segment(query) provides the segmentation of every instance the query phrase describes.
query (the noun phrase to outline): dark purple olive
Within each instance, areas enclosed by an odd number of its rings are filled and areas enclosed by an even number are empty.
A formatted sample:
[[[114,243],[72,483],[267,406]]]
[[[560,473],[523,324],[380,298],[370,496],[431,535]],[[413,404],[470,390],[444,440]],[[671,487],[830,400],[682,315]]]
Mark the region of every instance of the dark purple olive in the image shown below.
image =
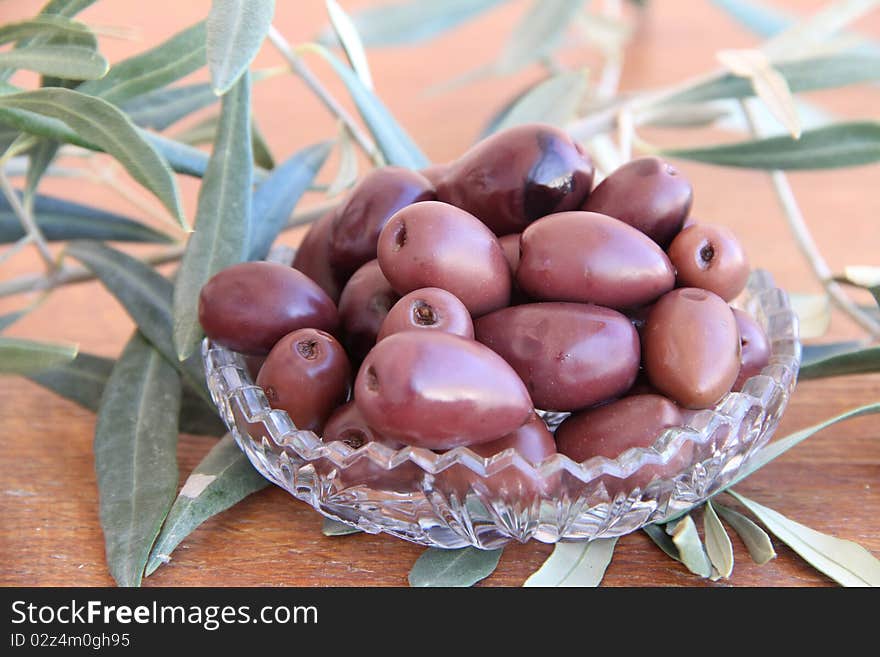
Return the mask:
[[[412,462],[405,462],[392,469],[386,469],[372,462],[365,456],[346,467],[340,468],[326,462],[319,467],[328,470],[332,467],[336,467],[339,481],[345,487],[364,485],[374,489],[391,490],[398,492],[408,492],[417,488],[420,469]],[[402,442],[385,437],[369,427],[353,401],[338,408],[328,420],[324,428],[322,439],[325,443],[340,441],[356,450],[371,443],[378,443],[397,451],[405,446]]]
[[[665,248],[680,230],[691,208],[693,192],[690,182],[672,165],[657,157],[643,157],[626,163],[613,172],[594,189],[581,209],[611,216],[638,229]]]
[[[520,242],[521,234],[517,233],[504,236],[498,239],[513,275],[515,274],[519,264],[520,256]]]
[[[406,331],[389,336],[374,347],[363,362],[355,382],[355,402],[368,424],[384,435],[421,447],[443,449],[486,442],[507,434],[523,425],[531,416],[533,406],[523,383],[504,360],[485,346],[462,337],[438,331]]]
[[[450,164],[446,173],[436,184],[437,198],[467,211],[480,219],[498,236],[522,231],[529,223],[547,214],[576,209],[584,202],[592,187],[594,168],[592,162],[579,145],[563,130],[548,125],[530,124],[515,127],[499,132],[479,142],[457,160]]]
[[[731,301],[745,288],[750,272],[749,264],[744,251],[733,232],[723,226],[700,224],[683,229],[672,242],[667,252],[676,272],[677,285],[681,287],[696,287],[711,291],[727,301]]]
[[[199,300],[199,320],[207,336],[224,347],[251,355],[266,355],[285,334],[300,328],[313,328],[334,332],[338,325],[337,309],[327,294],[302,272],[280,264],[267,262],[247,262],[228,267],[215,274],[202,288]]]
[[[771,352],[771,347],[769,339],[764,330],[752,316],[740,309],[732,309],[736,322],[740,339],[741,349],[740,367],[738,375],[732,389],[739,392],[750,377],[758,375],[769,363]]]
[[[292,266],[305,274],[324,290],[327,295],[335,302],[339,300],[341,291],[345,282],[344,278],[334,271],[329,260],[329,248],[330,232],[335,216],[335,208],[313,223],[297,249]]]
[[[654,394],[641,394],[626,397],[602,406],[577,413],[565,420],[556,431],[557,450],[577,462],[583,462],[597,456],[616,459],[629,448],[649,448],[653,445],[665,429],[684,425],[682,415],[676,404],[662,396]],[[611,497],[622,492],[628,493],[636,488],[644,489],[653,479],[673,477],[689,466],[693,457],[693,442],[683,442],[679,449],[667,462],[642,466],[629,477],[622,479],[609,475],[603,475],[603,482]]]
[[[437,287],[448,291],[460,299],[472,315],[479,316],[505,306],[509,303],[511,288],[511,276],[508,264],[498,240],[478,219],[464,211],[445,203],[427,201],[410,205],[396,213],[388,222],[379,237],[378,258],[382,271],[397,292],[403,295],[420,288]]]
[[[256,383],[262,388],[271,406],[286,411],[297,428],[317,432],[321,431],[326,421],[336,407],[345,402],[350,388],[351,372],[349,361],[341,344],[329,334],[315,329],[299,329],[282,338],[273,348],[259,372]]]
[[[540,300],[591,303],[619,309],[648,304],[672,288],[675,282],[674,271],[668,258],[655,242],[634,228],[605,215],[589,212],[566,212],[547,216],[530,225],[522,234],[520,261],[516,278],[518,285],[529,297]]]
[[[425,168],[418,171],[418,173],[428,180],[434,187],[445,175],[450,165],[443,163],[436,164],[433,164]]]
[[[448,493],[454,493],[461,500],[470,489],[489,494],[494,499],[504,497],[519,505],[530,503],[536,495],[547,494],[558,481],[558,477],[545,478],[527,469],[511,465],[488,477],[481,476],[464,466],[457,464],[435,475],[435,488]],[[513,449],[530,464],[538,465],[557,452],[554,438],[540,417],[534,413],[525,425],[501,438],[469,447],[469,449],[484,458],[490,458],[508,449]]]
[[[377,336],[377,341],[397,332],[413,330],[443,331],[471,339],[474,337],[473,322],[467,309],[461,301],[452,294],[439,288],[422,288],[405,295],[391,308],[383,322]]]
[[[372,170],[361,179],[338,210],[330,231],[329,257],[331,266],[343,276],[350,275],[362,265],[376,258],[376,247],[379,234],[390,217],[400,209],[415,202],[435,199],[433,184],[417,172],[400,167],[389,166]]]
[[[652,385],[664,394],[682,406],[694,409],[711,407],[732,389],[740,368],[740,340],[735,318],[731,309],[723,299],[711,292],[696,288],[681,288],[669,292],[655,303],[649,315],[643,333],[644,367]]]
[[[372,260],[359,268],[349,280],[342,292],[339,302],[339,313],[344,343],[353,362],[361,362],[376,341],[379,330],[386,316],[399,297],[385,277],[380,268],[377,260]]]
[[[564,303],[533,303],[502,309],[474,321],[476,338],[504,358],[523,380],[536,407],[544,410],[569,411],[584,408],[623,394],[632,386],[639,369],[640,353],[638,335],[628,318],[616,311],[595,305]]]

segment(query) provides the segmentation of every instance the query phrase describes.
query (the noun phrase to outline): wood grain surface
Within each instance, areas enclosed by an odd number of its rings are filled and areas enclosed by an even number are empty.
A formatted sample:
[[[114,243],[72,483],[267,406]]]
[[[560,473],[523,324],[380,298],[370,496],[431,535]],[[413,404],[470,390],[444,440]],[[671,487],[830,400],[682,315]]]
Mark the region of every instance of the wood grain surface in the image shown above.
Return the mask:
[[[110,585],[99,524],[92,444],[94,415],[20,378],[1,378],[0,389],[0,585],[85,586]],[[387,536],[323,537],[318,513],[277,488],[268,488],[201,526],[176,551],[171,562],[144,581],[146,586],[401,586],[422,548]],[[527,3],[514,2],[423,46],[369,52],[379,94],[434,161],[448,161],[466,149],[498,105],[540,74],[533,69],[508,79],[491,79],[440,93],[429,89],[495,57]],[[825,430],[736,487],[745,495],[815,529],[859,542],[880,556],[880,430],[876,417],[865,417]],[[740,235],[754,265],[768,270],[790,291],[814,292],[819,289],[791,239],[766,174],[681,163],[696,188],[694,215],[730,226]],[[716,68],[715,50],[753,46],[757,42],[709,2],[654,1],[639,27],[623,72],[624,91],[666,85]],[[799,173],[790,177],[814,235],[835,272],[851,264],[879,264],[880,242],[880,166],[871,166],[828,172]],[[762,567],[754,565],[736,536],[734,576],[714,583],[695,577],[662,553],[639,531],[620,540],[603,586],[825,586],[833,584],[775,539],[778,558]],[[133,325],[119,305],[95,282],[61,289],[8,331],[13,336],[79,342],[82,351],[117,356]],[[334,133],[334,123],[296,78],[281,75],[255,87],[255,115],[277,159]],[[112,62],[156,43],[207,14],[209,3],[154,0],[149,3],[98,2],[81,15],[90,25],[134,27],[137,41],[102,37],[103,49]],[[853,407],[880,400],[880,376],[862,376],[800,383],[777,434],[783,435]],[[100,185],[51,179],[44,191],[148,218],[156,204],[144,194],[134,205]],[[509,546],[486,586],[519,586],[542,562],[552,547],[533,542]],[[309,40],[324,23],[323,1],[279,2],[276,23],[292,42]],[[878,104],[879,88],[865,86],[810,95],[842,117],[865,117]],[[181,480],[214,443],[209,437],[182,436],[179,449]],[[721,133],[645,132],[647,140],[671,146],[732,137]],[[40,262],[30,252],[3,263],[0,280],[39,270]],[[0,22],[34,14],[42,3],[34,0],[0,3]],[[835,316],[827,340],[854,337],[858,330],[843,317]],[[323,63],[309,60],[334,94],[348,102],[344,90]],[[197,186],[193,180],[181,179],[187,213],[193,216]],[[582,49],[568,49],[565,60],[596,65],[595,57]],[[774,3],[804,14],[822,3],[804,0]],[[865,34],[880,35],[880,21],[873,15],[858,25]],[[278,56],[267,47],[257,60],[258,67],[279,65]],[[25,305],[29,298],[0,299],[0,314]],[[342,4],[351,9],[375,3],[351,1]],[[302,233],[290,233],[282,239],[294,245]],[[332,159],[324,174],[329,181],[335,172]],[[99,157],[96,166],[113,166]],[[305,198],[302,207],[321,198]]]

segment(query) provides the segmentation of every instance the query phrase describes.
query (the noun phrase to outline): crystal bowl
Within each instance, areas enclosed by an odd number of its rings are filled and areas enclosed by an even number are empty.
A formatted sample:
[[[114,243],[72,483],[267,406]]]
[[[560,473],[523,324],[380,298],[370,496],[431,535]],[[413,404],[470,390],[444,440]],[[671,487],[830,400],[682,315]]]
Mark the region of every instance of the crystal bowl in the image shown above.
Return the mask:
[[[446,548],[470,546],[492,550],[513,539],[522,542],[532,539],[545,542],[619,536],[677,515],[703,501],[731,481],[753,454],[769,440],[780,420],[795,385],[801,355],[797,320],[783,291],[776,288],[768,272],[753,271],[746,289],[732,305],[750,313],[766,331],[772,346],[770,362],[760,374],[748,379],[741,391],[728,393],[714,408],[689,414],[685,426],[664,430],[650,448],[631,448],[615,459],[595,457],[580,464],[559,453],[535,466],[510,449],[485,459],[463,446],[439,454],[424,448],[407,447],[397,450],[373,442],[356,449],[340,441],[325,443],[314,432],[297,429],[286,412],[272,409],[261,389],[254,384],[242,355],[204,340],[202,351],[211,396],[240,448],[265,477],[325,515],[371,533],[383,532],[423,545]],[[552,430],[569,414],[539,412]],[[667,464],[684,452],[691,456],[670,476]]]

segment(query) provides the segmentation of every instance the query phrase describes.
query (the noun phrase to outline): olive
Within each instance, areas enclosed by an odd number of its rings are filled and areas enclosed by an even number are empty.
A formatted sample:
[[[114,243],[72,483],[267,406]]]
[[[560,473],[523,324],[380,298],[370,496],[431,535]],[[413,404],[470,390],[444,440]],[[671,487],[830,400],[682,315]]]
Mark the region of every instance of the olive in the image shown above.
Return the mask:
[[[574,414],[565,420],[556,430],[556,444],[559,452],[580,463],[597,456],[616,459],[625,451],[631,448],[651,448],[665,429],[684,425],[682,415],[676,404],[662,396],[654,394],[639,394],[622,398],[605,405]],[[630,476],[624,479],[604,474],[602,480],[609,494],[613,497],[621,492],[628,493],[636,488],[644,489],[654,478],[666,478],[675,476],[689,466],[693,457],[693,443],[686,440],[666,463],[643,465]]]
[[[462,337],[439,331],[405,331],[392,335],[377,343],[364,360],[355,382],[355,401],[367,423],[382,434],[418,447],[444,449],[490,441],[517,429],[528,420],[534,407],[521,380],[504,360],[485,346]]]
[[[692,204],[693,192],[690,182],[672,165],[657,157],[645,157],[633,160],[618,168],[597,186],[583,205],[582,209],[611,216],[638,229],[665,248],[679,231],[689,212]]]
[[[286,411],[298,429],[320,432],[334,409],[345,401],[350,390],[351,370],[347,356],[341,344],[330,334],[314,329],[300,329],[289,334],[280,340],[269,354],[258,375],[256,383],[262,388],[271,406]]]
[[[372,488],[405,492],[417,489],[420,470],[414,463],[407,461],[391,469],[385,469],[363,456],[343,469],[325,462],[320,467],[328,470],[332,467],[336,467],[339,481],[345,487],[360,485],[366,485]],[[405,447],[404,443],[383,436],[368,426],[353,400],[335,410],[325,425],[322,438],[323,442],[341,441],[356,451],[370,443],[378,443],[395,450]]]
[[[471,488],[480,492],[488,491],[493,498],[508,497],[520,505],[529,502],[537,494],[546,494],[558,481],[559,477],[544,478],[538,474],[513,464],[491,475],[483,477],[461,464],[456,464],[435,475],[435,488],[448,493],[455,493],[461,500]],[[538,465],[557,452],[554,438],[540,417],[534,414],[523,426],[500,438],[468,447],[471,451],[484,458],[490,458],[508,449],[513,449],[531,465]]]
[[[448,169],[448,164],[440,163],[436,164],[432,164],[417,172],[429,181],[435,186],[445,176]]]
[[[750,314],[738,309],[732,309],[736,322],[740,339],[741,348],[740,367],[738,375],[732,389],[736,391],[741,390],[747,379],[760,373],[764,367],[768,365],[771,353],[771,347],[768,336],[758,322]]]
[[[724,300],[712,292],[696,288],[680,288],[667,293],[656,302],[650,312],[643,333],[644,367],[652,385],[664,394],[682,406],[695,409],[711,407],[731,390],[740,368],[740,340],[733,312]]]
[[[452,294],[439,288],[422,288],[405,295],[389,311],[378,332],[377,340],[381,340],[394,333],[409,330],[429,330],[442,331],[473,339],[474,335],[473,322],[467,309],[461,301]]]
[[[413,204],[395,213],[380,234],[378,246],[378,259],[383,272],[396,291],[402,295],[423,287],[439,287],[458,297],[472,315],[478,316],[505,306],[509,303],[511,288],[511,274],[502,249],[494,235],[478,219],[464,211],[448,204],[435,201],[426,201]]]
[[[379,234],[390,217],[398,210],[415,202],[435,199],[433,184],[420,174],[406,168],[389,166],[371,170],[353,189],[345,202],[340,206],[332,223],[328,253],[331,266],[343,276],[350,275],[365,263],[376,258],[376,246]]]
[[[529,297],[540,300],[591,303],[619,309],[648,304],[674,287],[674,271],[666,254],[649,238],[629,225],[602,214],[578,211],[549,215],[530,225],[522,234],[520,261],[516,276],[517,284]]]
[[[594,169],[591,159],[573,139],[562,130],[548,125],[528,124],[504,130],[482,140],[449,166],[445,175],[436,182],[437,199],[461,208],[482,220],[498,236],[522,231],[531,222],[547,214],[576,209],[584,202],[592,187]]]
[[[296,269],[304,273],[316,283],[335,303],[339,300],[341,291],[344,285],[345,279],[336,272],[330,264],[328,251],[329,247],[330,232],[336,213],[335,207],[313,223],[297,249],[292,265]]]
[[[743,290],[747,282],[750,270],[746,255],[732,231],[725,227],[707,224],[701,224],[689,227],[681,231],[672,242],[667,251],[669,257],[676,270],[677,285],[681,287],[696,287],[711,291],[727,301],[732,300]]]
[[[252,355],[266,355],[275,343],[288,333],[299,328],[313,328],[334,332],[339,324],[336,306],[323,290],[302,272],[277,263],[263,262],[247,262],[228,267],[215,274],[203,287],[200,294],[198,313],[200,322],[207,336],[217,343],[232,350]]]
[[[353,362],[360,363],[376,342],[378,333],[383,321],[391,308],[399,298],[382,272],[377,260],[372,260],[358,269],[346,284],[339,299],[339,314],[343,332],[343,341]]]
[[[502,248],[507,261],[513,275],[515,274],[519,264],[520,256],[520,245],[521,233],[514,233],[499,238],[499,242]]]
[[[614,310],[594,305],[555,302],[526,304],[502,309],[474,321],[476,338],[504,358],[523,380],[536,407],[546,410],[570,411],[596,404],[625,393],[633,384],[639,369],[640,353],[638,334],[627,317]]]

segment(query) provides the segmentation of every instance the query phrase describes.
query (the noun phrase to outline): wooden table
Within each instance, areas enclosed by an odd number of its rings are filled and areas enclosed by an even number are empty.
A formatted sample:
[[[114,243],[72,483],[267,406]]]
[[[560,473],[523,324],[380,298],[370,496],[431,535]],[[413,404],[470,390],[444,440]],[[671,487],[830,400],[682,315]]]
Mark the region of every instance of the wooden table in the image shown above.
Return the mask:
[[[0,477],[0,554],[0,585],[110,585],[98,519],[92,443],[94,415],[20,378],[1,378],[0,383]],[[401,585],[422,548],[385,536],[323,537],[319,515],[278,488],[268,488],[201,526],[177,550],[172,561],[146,580],[145,585],[259,585],[356,586]],[[491,59],[523,10],[523,3],[514,3],[423,47],[370,52],[378,92],[433,159],[444,162],[464,150],[499,103],[537,75],[533,70],[506,80],[493,79],[437,95],[423,90]],[[876,418],[866,417],[834,427],[808,441],[738,486],[740,492],[816,529],[854,540],[880,555],[880,433]],[[790,238],[767,177],[761,173],[725,170],[682,163],[696,188],[695,215],[736,229],[756,266],[772,271],[779,284],[794,292],[819,290]],[[629,53],[622,86],[627,90],[666,84],[715,68],[714,51],[721,47],[749,47],[756,41],[707,2],[669,2],[655,1]],[[880,167],[874,166],[839,171],[796,174],[791,179],[816,238],[835,271],[849,264],[877,264]],[[777,540],[778,559],[762,567],[755,566],[735,537],[736,567],[731,580],[712,583],[697,578],[661,553],[641,532],[622,538],[603,584],[610,586],[820,586],[832,584]],[[83,351],[116,356],[133,325],[115,301],[95,282],[60,290],[8,332],[14,336],[78,342]],[[259,83],[255,92],[255,113],[278,158],[334,132],[333,122],[295,79],[283,77]],[[104,50],[113,61],[157,42],[207,14],[208,1],[188,3],[154,0],[136,14],[142,3],[98,3],[81,15],[93,25],[136,25],[141,42],[104,39]],[[779,432],[780,436],[855,406],[880,400],[880,376],[863,376],[799,384]],[[484,585],[519,586],[550,552],[552,547],[535,542],[507,547],[497,570]],[[277,24],[293,42],[308,39],[323,22],[321,1],[278,4]],[[822,93],[814,96],[842,116],[861,116],[878,102],[876,86]],[[44,190],[130,213],[140,212],[103,188],[78,182],[50,181]],[[214,443],[210,438],[183,435],[178,452],[182,479]],[[2,278],[37,270],[39,262],[29,253],[3,265]],[[0,7],[0,20],[25,16],[42,2],[26,0]],[[828,339],[852,337],[857,332],[846,319],[835,315]],[[648,138],[673,146],[695,139],[684,133],[649,133]],[[346,96],[325,65],[315,59],[314,68],[340,98]],[[188,214],[192,217],[197,185],[191,180],[181,180]],[[258,66],[276,65],[280,60],[268,48],[258,59]],[[25,303],[25,298],[0,300],[0,314]],[[876,36],[880,22],[872,16],[860,28]],[[786,3],[802,13],[820,3],[812,1]],[[369,3],[344,2],[349,9]],[[294,244],[298,233],[284,238]]]

